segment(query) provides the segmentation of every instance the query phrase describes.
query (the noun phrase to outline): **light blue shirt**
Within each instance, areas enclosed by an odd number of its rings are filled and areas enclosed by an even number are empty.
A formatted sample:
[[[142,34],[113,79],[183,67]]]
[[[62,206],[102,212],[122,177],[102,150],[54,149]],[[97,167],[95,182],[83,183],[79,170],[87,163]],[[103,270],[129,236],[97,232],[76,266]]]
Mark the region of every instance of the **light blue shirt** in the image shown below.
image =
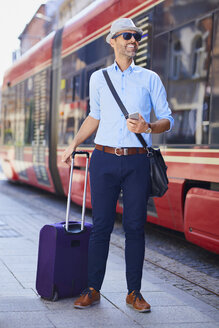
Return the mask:
[[[174,121],[171,115],[171,111],[166,100],[166,93],[163,85],[158,75],[154,72],[136,65],[133,62],[125,71],[121,71],[116,62],[106,69],[118,94],[129,113],[139,112],[142,115],[146,122],[150,122],[150,113],[153,106],[157,119],[168,119],[170,122],[170,129],[172,128]],[[90,111],[89,115],[95,119],[100,120],[99,125],[94,142],[101,145],[115,147],[143,147],[134,133],[129,131],[126,124],[126,120],[114,98],[107,84],[103,75],[102,70],[98,70],[92,74],[90,81]],[[149,147],[152,143],[150,134],[141,133]]]

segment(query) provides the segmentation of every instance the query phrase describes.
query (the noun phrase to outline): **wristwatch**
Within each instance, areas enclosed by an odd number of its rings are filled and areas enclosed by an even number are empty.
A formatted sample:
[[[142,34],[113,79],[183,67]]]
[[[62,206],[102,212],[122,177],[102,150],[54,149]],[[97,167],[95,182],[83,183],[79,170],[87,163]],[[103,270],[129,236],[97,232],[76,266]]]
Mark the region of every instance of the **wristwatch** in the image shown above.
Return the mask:
[[[146,131],[145,132],[145,133],[150,134],[152,131],[151,125],[152,124],[148,123],[148,127]]]

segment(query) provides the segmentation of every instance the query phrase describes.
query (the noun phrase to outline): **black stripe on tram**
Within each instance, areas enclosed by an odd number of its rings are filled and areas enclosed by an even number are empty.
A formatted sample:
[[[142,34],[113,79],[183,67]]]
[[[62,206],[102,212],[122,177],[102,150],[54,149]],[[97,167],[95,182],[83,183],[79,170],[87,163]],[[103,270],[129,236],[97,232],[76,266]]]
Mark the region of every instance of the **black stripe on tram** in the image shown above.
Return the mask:
[[[63,27],[56,32],[53,42],[52,49],[52,66],[51,71],[50,94],[50,109],[49,132],[49,166],[54,185],[57,194],[64,194],[57,166],[57,155],[58,133],[58,117],[60,94],[59,89],[60,91],[61,71],[61,59],[62,41],[62,37]]]

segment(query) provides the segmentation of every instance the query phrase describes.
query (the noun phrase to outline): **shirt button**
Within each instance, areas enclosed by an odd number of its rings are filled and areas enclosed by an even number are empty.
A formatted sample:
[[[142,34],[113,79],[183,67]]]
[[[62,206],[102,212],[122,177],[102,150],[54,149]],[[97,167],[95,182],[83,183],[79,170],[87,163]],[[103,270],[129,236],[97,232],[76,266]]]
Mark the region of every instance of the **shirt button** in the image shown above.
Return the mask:
[[[124,77],[124,74],[122,74],[122,77]]]

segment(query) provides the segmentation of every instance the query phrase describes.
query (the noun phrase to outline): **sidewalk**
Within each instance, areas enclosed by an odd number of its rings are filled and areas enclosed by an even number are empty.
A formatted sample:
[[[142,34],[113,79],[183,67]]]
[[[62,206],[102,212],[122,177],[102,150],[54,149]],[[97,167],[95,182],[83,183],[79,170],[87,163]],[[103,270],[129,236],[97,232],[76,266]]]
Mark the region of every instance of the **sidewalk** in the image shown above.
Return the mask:
[[[151,313],[139,313],[126,306],[125,302],[126,294],[125,268],[123,250],[111,244],[106,276],[101,292],[102,296],[100,304],[86,310],[78,310],[73,308],[73,299],[60,300],[56,302],[50,302],[40,299],[35,290],[35,283],[38,247],[39,230],[44,225],[58,220],[50,215],[46,217],[42,209],[37,210],[20,203],[8,196],[2,193],[0,184],[0,328],[53,328],[88,327],[105,328],[109,327],[130,328],[137,327],[152,328],[218,328],[216,309],[183,292],[161,280],[149,274],[144,270],[142,285],[142,293],[152,307]],[[118,236],[112,235],[112,241],[116,244]]]

